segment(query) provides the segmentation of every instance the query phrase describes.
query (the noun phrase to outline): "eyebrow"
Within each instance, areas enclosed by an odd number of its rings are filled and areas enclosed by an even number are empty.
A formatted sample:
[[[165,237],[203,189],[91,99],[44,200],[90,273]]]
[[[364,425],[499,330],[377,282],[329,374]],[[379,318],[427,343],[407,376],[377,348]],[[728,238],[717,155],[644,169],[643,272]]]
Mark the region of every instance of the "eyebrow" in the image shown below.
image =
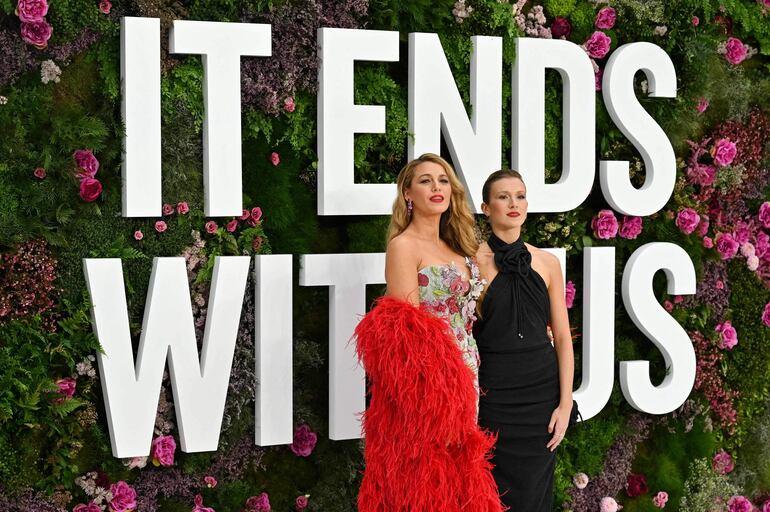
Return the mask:
[[[424,174],[418,176],[418,178],[426,177],[432,177],[432,175],[428,173],[424,173]],[[438,176],[441,177],[448,177],[447,174],[442,174]]]

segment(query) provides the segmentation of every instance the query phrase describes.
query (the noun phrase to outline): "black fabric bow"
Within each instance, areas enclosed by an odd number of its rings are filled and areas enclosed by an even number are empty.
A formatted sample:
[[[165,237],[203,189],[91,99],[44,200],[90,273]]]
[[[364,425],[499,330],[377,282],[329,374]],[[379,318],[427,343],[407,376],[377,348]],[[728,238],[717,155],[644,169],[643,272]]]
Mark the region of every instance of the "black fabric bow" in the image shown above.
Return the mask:
[[[513,280],[511,291],[513,295],[512,301],[514,306],[516,322],[515,330],[520,338],[523,342],[521,304],[520,299],[521,295],[520,290],[520,279],[529,275],[531,268],[531,262],[532,256],[524,244],[521,236],[511,243],[506,243],[498,237],[492,232],[487,243],[494,253],[494,258],[498,271],[512,276]]]

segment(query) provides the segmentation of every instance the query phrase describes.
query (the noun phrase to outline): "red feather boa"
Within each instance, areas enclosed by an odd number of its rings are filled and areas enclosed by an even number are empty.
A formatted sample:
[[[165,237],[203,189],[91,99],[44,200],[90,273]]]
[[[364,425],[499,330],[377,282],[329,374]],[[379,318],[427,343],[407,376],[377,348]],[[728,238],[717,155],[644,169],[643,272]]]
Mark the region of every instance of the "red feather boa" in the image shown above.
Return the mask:
[[[362,421],[365,438],[365,470],[358,498],[358,511],[363,512],[414,512],[431,511],[454,512],[497,512],[507,509],[500,501],[497,488],[491,473],[491,452],[497,437],[481,430],[476,421],[476,395],[473,372],[462,360],[462,355],[446,322],[423,308],[393,297],[380,297],[373,308],[360,322],[355,330],[357,354],[369,377],[371,399]]]

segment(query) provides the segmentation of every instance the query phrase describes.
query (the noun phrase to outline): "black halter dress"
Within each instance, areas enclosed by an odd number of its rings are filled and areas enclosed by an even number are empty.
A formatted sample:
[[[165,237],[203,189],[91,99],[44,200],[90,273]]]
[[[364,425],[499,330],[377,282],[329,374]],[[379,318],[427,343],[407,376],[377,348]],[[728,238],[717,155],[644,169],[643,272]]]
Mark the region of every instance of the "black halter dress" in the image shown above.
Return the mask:
[[[498,273],[489,285],[481,306],[481,317],[474,323],[473,332],[480,352],[479,382],[480,388],[479,425],[499,434],[492,461],[495,466],[493,472],[503,502],[511,507],[511,512],[551,512],[553,505],[553,483],[556,452],[545,447],[554,434],[547,432],[550,419],[560,400],[558,361],[555,350],[547,335],[547,322],[550,317],[550,303],[545,281],[531,266],[531,255],[520,237],[509,245],[493,234],[488,242],[494,253]]]

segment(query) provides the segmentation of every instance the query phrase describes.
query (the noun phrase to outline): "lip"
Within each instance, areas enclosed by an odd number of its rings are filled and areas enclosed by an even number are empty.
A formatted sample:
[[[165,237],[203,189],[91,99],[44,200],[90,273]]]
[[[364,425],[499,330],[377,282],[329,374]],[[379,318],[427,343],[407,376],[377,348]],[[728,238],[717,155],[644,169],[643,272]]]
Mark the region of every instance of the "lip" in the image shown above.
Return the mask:
[[[509,212],[507,215],[507,216],[512,217],[516,217],[520,216],[520,213],[516,212]]]
[[[430,201],[435,202],[443,202],[444,200],[444,196],[440,195],[434,195],[429,198]]]

